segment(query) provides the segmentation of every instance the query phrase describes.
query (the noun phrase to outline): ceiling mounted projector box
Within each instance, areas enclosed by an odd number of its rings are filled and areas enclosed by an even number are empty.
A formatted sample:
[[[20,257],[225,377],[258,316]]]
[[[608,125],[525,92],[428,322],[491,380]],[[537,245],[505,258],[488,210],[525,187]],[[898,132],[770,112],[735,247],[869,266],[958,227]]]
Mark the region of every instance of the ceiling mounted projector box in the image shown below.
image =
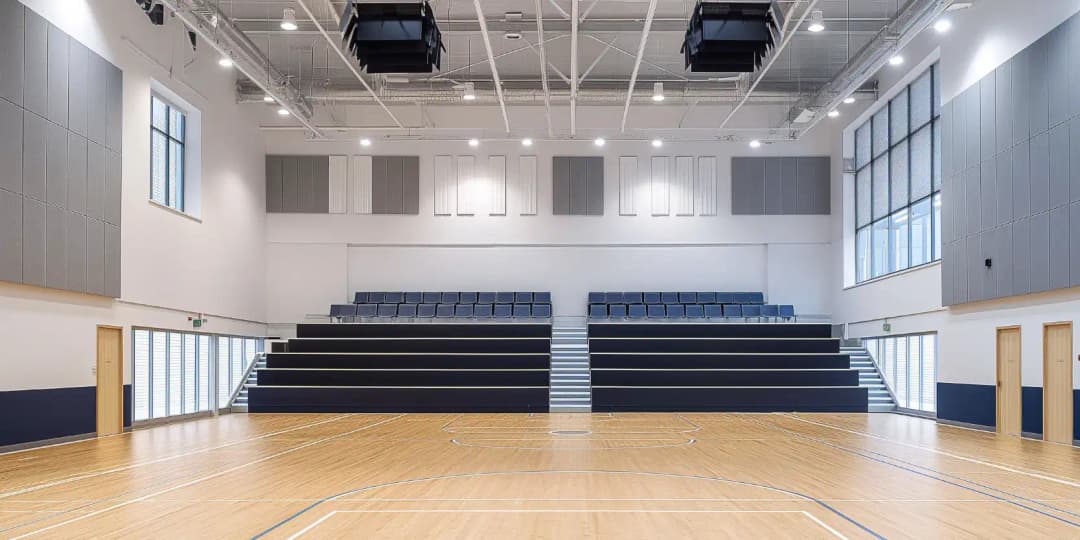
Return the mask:
[[[757,70],[780,36],[779,29],[783,24],[783,15],[775,0],[758,2],[699,2],[695,7],[686,32],[682,50],[684,56],[686,68],[693,72],[752,72]]]
[[[368,73],[429,73],[440,67],[441,53],[445,49],[431,7],[427,2],[401,3],[359,3],[349,0],[341,17],[341,29],[344,45],[358,60],[361,68],[366,68]]]

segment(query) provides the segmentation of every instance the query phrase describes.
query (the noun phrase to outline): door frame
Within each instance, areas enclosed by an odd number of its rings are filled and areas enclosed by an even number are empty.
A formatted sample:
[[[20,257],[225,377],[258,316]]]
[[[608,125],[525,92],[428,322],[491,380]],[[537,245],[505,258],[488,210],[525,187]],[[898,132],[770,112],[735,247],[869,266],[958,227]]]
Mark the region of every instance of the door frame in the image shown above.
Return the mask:
[[[1047,366],[1049,358],[1047,338],[1048,330],[1052,327],[1068,327],[1070,336],[1069,351],[1066,364],[1069,370],[1068,383],[1068,392],[1070,404],[1072,405],[1074,389],[1073,384],[1073,368],[1072,363],[1074,331],[1072,320],[1045,322],[1042,326],[1042,350],[1043,354],[1042,365],[1043,374],[1042,381],[1042,419],[1043,441],[1052,442],[1047,440],[1047,405],[1048,397],[1047,384],[1048,380],[1047,376],[1048,372]],[[1077,434],[1072,433],[1068,444],[1072,444]],[[1070,430],[1076,418],[1072,418],[1070,424]],[[1070,417],[1074,414],[1071,406],[1069,410]]]
[[[99,330],[116,330],[119,336],[117,366],[117,387],[111,390],[115,392],[119,403],[118,425],[116,427],[116,434],[123,433],[124,425],[123,386],[124,362],[124,326],[97,324],[95,328],[95,396],[96,400],[95,413],[95,430],[100,422],[100,406],[102,393],[110,389],[104,388],[101,380],[102,376],[100,361],[97,348],[99,344]]]
[[[1020,368],[1017,382],[1021,396],[1017,403],[1018,410],[1016,412],[1020,418],[1020,424],[1018,432],[1014,435],[1019,436],[1023,433],[1022,422],[1023,415],[1022,392],[1022,356],[1023,346],[1022,329],[1021,325],[1008,325],[995,328],[995,373],[996,377],[995,394],[995,411],[996,433],[1004,433],[1002,429],[1002,418],[1001,395],[1004,391],[1002,384],[1002,366],[1000,352],[1000,337],[1003,331],[1017,331],[1019,342],[1020,356],[1016,359]],[[1007,436],[1012,434],[1005,433]]]

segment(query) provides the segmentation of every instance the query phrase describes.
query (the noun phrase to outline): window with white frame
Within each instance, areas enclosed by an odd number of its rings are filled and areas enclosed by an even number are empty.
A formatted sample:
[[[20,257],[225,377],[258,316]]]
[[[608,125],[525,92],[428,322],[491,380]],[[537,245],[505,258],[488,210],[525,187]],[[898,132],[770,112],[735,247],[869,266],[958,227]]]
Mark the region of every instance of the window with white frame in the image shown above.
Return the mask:
[[[937,335],[932,333],[891,337],[869,338],[862,340],[897,401],[897,406],[901,408],[932,413],[936,411],[936,385]]]
[[[151,177],[150,196],[151,200],[180,211],[185,211],[185,179],[186,137],[187,121],[185,113],[158,95],[151,94]]]
[[[855,130],[855,282],[864,281],[940,259],[941,151],[939,71],[935,63],[884,105]]]
[[[133,386],[133,421],[139,421],[209,411],[213,409],[228,406],[229,399],[242,382],[243,375],[255,359],[256,354],[263,351],[264,341],[260,338],[215,335],[144,328],[134,328],[133,333]]]

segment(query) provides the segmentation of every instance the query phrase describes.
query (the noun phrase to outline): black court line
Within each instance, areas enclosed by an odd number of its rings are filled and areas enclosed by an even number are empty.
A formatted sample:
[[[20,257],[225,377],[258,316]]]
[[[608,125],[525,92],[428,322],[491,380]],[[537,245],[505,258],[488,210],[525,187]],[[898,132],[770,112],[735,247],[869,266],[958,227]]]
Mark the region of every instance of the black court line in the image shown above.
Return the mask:
[[[766,489],[798,497],[815,503],[874,537],[880,540],[885,540],[884,536],[818,498],[795,491],[770,485],[710,476],[642,471],[591,469],[581,470],[531,470],[464,473],[400,480],[364,486],[319,499],[298,511],[275,523],[266,529],[252,536],[252,540],[260,539],[322,504],[350,495],[380,488],[438,480],[522,474],[626,474],[702,480],[728,483]]]

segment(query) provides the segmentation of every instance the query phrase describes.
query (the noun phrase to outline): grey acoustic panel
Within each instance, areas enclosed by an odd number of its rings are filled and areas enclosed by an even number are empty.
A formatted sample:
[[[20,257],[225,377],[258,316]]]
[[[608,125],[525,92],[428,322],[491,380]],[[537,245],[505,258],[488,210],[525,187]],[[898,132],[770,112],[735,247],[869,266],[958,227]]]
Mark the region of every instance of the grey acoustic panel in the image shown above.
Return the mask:
[[[826,215],[831,213],[831,184],[830,180],[831,172],[831,160],[827,157],[799,157],[797,164],[798,170],[797,174],[798,182],[797,192],[798,196],[797,214],[811,214]]]
[[[385,206],[380,213],[389,214],[402,214],[404,205],[403,196],[403,178],[404,166],[401,158],[396,156],[388,156],[383,158],[386,162],[386,191]]]
[[[1080,115],[1080,54],[1075,53],[1080,50],[1080,19],[1073,17],[1066,23],[1069,27],[1069,37],[1068,50],[1070,51],[1069,58],[1069,88],[1070,116],[1075,116]]]
[[[282,212],[298,212],[300,181],[299,176],[300,167],[299,158],[295,156],[282,156],[282,183],[283,187],[282,192]]]
[[[1030,151],[1030,211],[1032,215],[1044,212],[1049,209],[1050,160],[1049,145],[1049,136],[1045,131],[1031,138]]]
[[[1070,252],[1070,286],[1080,286],[1080,202],[1070,204],[1070,240],[1069,244]],[[1055,246],[1055,249],[1062,249],[1062,248]]]
[[[1047,244],[1049,251],[1049,289],[1067,288],[1071,286],[1070,273],[1070,223],[1069,206],[1060,206],[1050,211],[1049,224],[1049,238]]]
[[[45,276],[46,286],[52,288],[67,289],[66,273],[66,233],[67,225],[66,221],[67,213],[63,208],[52,206],[45,206],[45,226],[46,236],[45,251],[46,255]]]
[[[765,158],[765,172],[764,199],[765,209],[764,214],[769,215],[779,215],[783,214],[783,196],[782,198],[784,169],[782,161],[778,159]]]
[[[761,215],[765,213],[765,181],[766,159],[756,157],[732,157],[732,215]]]
[[[372,214],[385,214],[389,213],[388,201],[388,193],[390,188],[389,161],[385,156],[374,156],[372,159]]]
[[[410,215],[419,215],[419,156],[402,156],[403,172],[403,213]]]
[[[283,171],[282,162],[283,158],[281,156],[267,155],[265,164],[266,172],[266,211],[272,213],[283,212],[283,182],[282,175]]]
[[[1070,53],[1069,44],[1071,28],[1077,22],[1073,20],[1057,27],[1047,37],[1047,57],[1049,116],[1049,124],[1051,128],[1068,120],[1071,115],[1071,105],[1069,101],[1069,61]]]
[[[1012,102],[1011,106],[1013,114],[1012,125],[1013,145],[1026,141],[1030,138],[1028,92],[1029,63],[1027,50],[1025,49],[1012,58],[1013,65],[1012,74]]]
[[[1005,62],[994,73],[996,102],[995,106],[996,148],[998,154],[1013,146],[1013,136],[1012,132],[1013,116],[1011,107],[1013,97],[1012,62]]]
[[[295,204],[296,211],[304,213],[310,212],[313,207],[314,179],[314,159],[310,156],[300,156],[296,158],[298,162],[297,185],[297,201]]]
[[[23,139],[22,143],[23,153],[22,165],[23,169],[23,195],[42,201],[46,201],[46,153],[47,143],[46,128],[47,120],[28,110],[23,112]]]
[[[1012,153],[1011,149],[1003,152],[996,157],[996,170],[995,174],[998,187],[998,203],[996,213],[995,223],[999,225],[1004,225],[1012,221],[1013,202],[1012,197],[1013,176]]]
[[[1080,116],[1074,118],[1069,122],[1070,128],[1070,202],[1076,202],[1080,201]],[[1080,57],[1080,53],[1074,55]]]
[[[47,58],[48,23],[41,17],[31,10],[25,8],[23,79],[23,107],[34,112],[43,117],[47,115],[48,108],[47,77],[48,56]]]
[[[66,208],[67,202],[67,159],[68,133],[66,129],[54,123],[46,122],[46,201],[51,205],[62,208]]]
[[[317,156],[313,158],[313,182],[312,203],[309,211],[315,213],[329,213],[329,156]]]
[[[86,281],[85,292],[100,295],[105,294],[105,259],[104,222],[96,219],[88,219],[86,223]]]
[[[953,112],[953,105],[950,101],[942,106],[942,113],[939,121],[941,126],[939,141],[938,143],[941,148],[941,172],[946,179],[950,179],[954,176],[953,167],[953,158],[954,152],[952,148]]]
[[[969,169],[964,175],[965,176],[966,198],[965,203],[967,211],[966,213],[967,221],[964,230],[966,235],[974,235],[979,233],[981,229],[981,214],[980,210],[981,198],[981,186],[980,182],[981,170],[977,167]]]
[[[90,218],[98,220],[104,220],[104,210],[106,194],[106,149],[93,141],[87,141],[86,168],[86,215]]]
[[[110,70],[108,62],[92,51],[88,52],[87,88],[87,138],[104,147],[106,143],[107,120],[109,107],[108,90],[108,79]]]
[[[1013,248],[1013,241],[1012,224],[1010,223],[998,228],[998,244],[997,257],[993,261],[997,279],[996,290],[996,297],[1008,296],[1013,294],[1013,268],[1011,259]]]
[[[19,2],[10,0],[0,1],[0,97],[21,106],[23,97],[24,29],[24,7]]]
[[[121,225],[122,209],[122,156],[117,152],[106,150],[105,155],[105,186],[104,209],[104,221],[117,226]]]
[[[566,215],[570,214],[570,180],[571,176],[570,167],[570,157],[555,156],[552,161],[553,199],[553,214],[558,215]]]
[[[1029,107],[1029,133],[1033,137],[1048,130],[1049,102],[1049,89],[1047,60],[1048,56],[1048,38],[1044,36],[1027,48],[1029,66],[1027,103]]]
[[[89,91],[88,86],[88,49],[76,40],[72,39],[69,41],[68,70],[68,116],[67,127],[73,132],[83,137],[87,136],[87,120]]]
[[[797,158],[791,157],[779,158],[782,166],[781,211],[782,215],[793,215],[798,214],[798,206],[797,202],[799,181],[798,176]]]
[[[1050,281],[1049,277],[1050,273],[1049,255],[1050,249],[1049,216],[1048,211],[1031,216],[1030,223],[1029,239],[1030,245],[1030,292],[1038,292],[1048,290]]]
[[[974,85],[965,92],[966,100],[965,115],[966,127],[965,141],[967,141],[966,156],[966,168],[971,168],[977,166],[981,160],[981,120],[980,116],[981,108],[980,89],[979,85]]]
[[[0,189],[0,280],[21,282],[23,278],[23,246],[23,223],[22,196],[16,193]]]
[[[998,202],[998,196],[997,165],[996,160],[992,159],[982,162],[980,177],[981,189],[981,203],[979,209],[981,213],[980,224],[980,231],[992,230],[998,226],[997,214]]]
[[[1031,264],[1030,229],[1029,218],[1015,220],[1012,227],[1012,244],[1013,294],[1025,294],[1031,291]]]
[[[1030,197],[1030,171],[1029,164],[1030,160],[1029,141],[1025,140],[1014,148],[1012,157],[1013,167],[1013,219],[1017,220],[1031,216]]]
[[[980,97],[980,150],[981,154],[980,161],[991,160],[996,152],[996,77],[988,76],[981,80],[978,86]]]
[[[27,284],[39,286],[45,286],[46,282],[45,272],[46,266],[46,205],[42,202],[24,197],[22,201],[23,207],[22,215],[23,249],[22,256],[23,262],[22,281]]]
[[[61,126],[67,127],[68,115],[68,85],[69,37],[57,27],[49,24],[48,29],[48,64],[47,68],[48,80],[48,111],[46,117],[52,122]]]
[[[111,64],[106,64],[106,71],[106,148],[122,153],[123,84],[123,74],[121,70]]]
[[[956,264],[954,271],[954,297],[956,302],[968,302],[968,268],[969,260],[966,255],[967,251],[967,244],[966,239],[959,239],[954,244],[954,248],[957,254]]]
[[[586,215],[601,216],[604,214],[604,157],[587,157],[583,158],[586,163],[587,186],[586,195]]]
[[[67,178],[68,182],[67,209],[85,215],[87,211],[87,177],[88,157],[87,140],[76,133],[68,132],[68,155]]]
[[[23,125],[22,110],[17,106],[0,98],[0,188],[19,194],[23,194]],[[0,50],[0,56],[4,55],[5,51]],[[0,81],[4,73],[0,72]]]
[[[66,217],[66,250],[65,250],[67,286],[69,290],[80,292],[86,292],[86,216],[68,210]]]
[[[1053,208],[1068,204],[1070,200],[1070,134],[1069,123],[1060,123],[1049,130],[1049,207]],[[1076,166],[1080,169],[1080,162]]]
[[[570,201],[569,214],[574,215],[586,215],[587,211],[587,199],[588,177],[587,163],[583,160],[578,158],[572,157],[570,160]]]
[[[996,292],[996,284],[992,267],[989,268],[985,266],[985,262],[988,258],[992,261],[996,257],[997,241],[997,231],[992,229],[984,231],[978,236],[980,249],[979,257],[973,260],[974,269],[977,273],[980,280],[979,299],[981,300],[993,297]]]
[[[121,236],[119,226],[109,224],[105,224],[105,261],[104,266],[105,270],[104,291],[105,295],[117,298],[121,297]]]

